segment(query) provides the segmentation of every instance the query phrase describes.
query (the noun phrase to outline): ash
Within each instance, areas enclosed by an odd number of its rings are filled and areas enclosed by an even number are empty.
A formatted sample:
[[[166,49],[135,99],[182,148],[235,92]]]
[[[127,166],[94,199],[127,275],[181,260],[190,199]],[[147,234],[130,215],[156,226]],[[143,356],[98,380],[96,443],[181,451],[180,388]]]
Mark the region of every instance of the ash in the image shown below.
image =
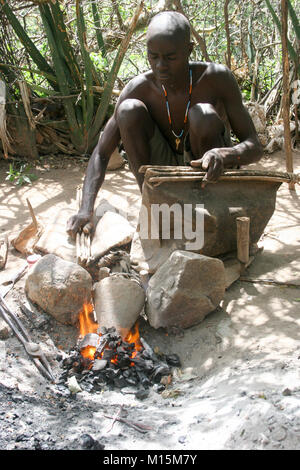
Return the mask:
[[[135,358],[131,357],[135,349],[135,344],[124,341],[114,328],[102,328],[100,336],[96,334],[88,334],[81,340],[62,362],[63,372],[58,381],[58,387],[68,387],[69,377],[75,377],[76,381],[82,390],[90,393],[108,390],[121,389],[125,387],[133,387],[138,398],[146,398],[151,387],[157,392],[162,392],[171,381],[174,366],[179,368],[181,364],[178,354],[156,354],[143,338],[139,338],[142,345],[141,350],[137,352]],[[85,346],[93,346],[97,343],[94,361],[84,357],[80,353]]]

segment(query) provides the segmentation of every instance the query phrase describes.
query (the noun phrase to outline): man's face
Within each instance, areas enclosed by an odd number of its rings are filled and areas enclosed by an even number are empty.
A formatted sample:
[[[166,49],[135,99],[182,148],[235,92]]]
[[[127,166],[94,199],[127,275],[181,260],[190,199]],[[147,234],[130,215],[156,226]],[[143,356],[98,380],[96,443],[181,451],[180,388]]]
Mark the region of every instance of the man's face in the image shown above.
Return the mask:
[[[174,37],[170,37],[162,35],[156,35],[151,37],[149,37],[147,43],[147,52],[149,63],[156,79],[162,83],[167,83],[178,82],[182,77],[182,75],[187,68],[190,53],[192,48],[191,44],[186,44]]]

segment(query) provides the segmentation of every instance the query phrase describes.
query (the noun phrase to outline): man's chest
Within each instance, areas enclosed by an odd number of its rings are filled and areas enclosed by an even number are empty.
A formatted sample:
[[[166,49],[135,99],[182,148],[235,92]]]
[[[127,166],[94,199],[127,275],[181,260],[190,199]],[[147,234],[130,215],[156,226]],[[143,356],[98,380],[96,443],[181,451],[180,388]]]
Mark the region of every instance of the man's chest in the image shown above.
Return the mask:
[[[161,93],[159,89],[156,93],[152,94],[144,101],[153,120],[158,126],[174,150],[182,153],[183,138],[181,139],[179,147],[176,150],[176,136],[185,136],[189,128],[188,115],[189,108],[198,103],[209,103],[216,107],[220,100],[214,95],[209,87],[198,87],[192,91],[191,97],[188,92],[175,94],[169,93],[165,94],[162,86]]]

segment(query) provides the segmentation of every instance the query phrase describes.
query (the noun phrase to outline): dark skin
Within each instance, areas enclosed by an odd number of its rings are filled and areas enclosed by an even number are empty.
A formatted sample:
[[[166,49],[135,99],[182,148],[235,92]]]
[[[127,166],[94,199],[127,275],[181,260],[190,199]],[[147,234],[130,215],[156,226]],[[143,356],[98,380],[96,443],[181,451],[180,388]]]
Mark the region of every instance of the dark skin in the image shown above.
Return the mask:
[[[259,160],[263,152],[252,121],[242,102],[241,94],[233,75],[226,67],[212,63],[189,63],[189,56],[194,45],[170,26],[168,31],[154,24],[148,31],[147,40],[148,59],[152,70],[132,79],[122,92],[116,106],[114,114],[108,122],[100,139],[90,158],[83,187],[82,203],[79,212],[68,220],[67,231],[73,238],[82,227],[86,233],[92,229],[91,221],[96,196],[104,180],[106,168],[110,157],[121,140],[124,146],[134,174],[141,190],[144,176],[137,172],[141,165],[150,164],[149,140],[153,137],[155,122],[173,150],[179,153],[183,153],[183,138],[177,150],[167,115],[165,99],[161,84],[167,89],[173,129],[178,135],[181,131],[189,94],[189,67],[191,67],[193,79],[193,87],[191,105],[184,134],[189,131],[191,149],[194,159],[190,162],[192,166],[207,171],[206,180],[213,182],[217,181],[224,169],[239,165],[245,165]],[[241,143],[233,147],[223,147],[221,135],[224,130],[223,117],[227,118],[233,131]],[[207,131],[201,133],[207,123]]]

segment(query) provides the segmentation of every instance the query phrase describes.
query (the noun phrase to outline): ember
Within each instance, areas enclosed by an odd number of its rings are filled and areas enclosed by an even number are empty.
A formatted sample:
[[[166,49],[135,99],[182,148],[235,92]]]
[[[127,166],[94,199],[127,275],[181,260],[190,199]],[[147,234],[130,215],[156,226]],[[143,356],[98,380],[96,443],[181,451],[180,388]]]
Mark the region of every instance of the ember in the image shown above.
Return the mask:
[[[172,368],[180,366],[180,360],[176,354],[157,356],[150,346],[139,335],[138,325],[123,339],[114,328],[100,328],[91,318],[92,306],[85,306],[80,319],[80,336],[77,346],[63,362],[63,367],[67,370],[62,374],[60,384],[65,383],[70,376],[75,376],[82,389],[88,391],[102,391],[105,387],[114,388],[121,388],[131,386],[137,387],[139,391],[147,389],[155,384],[157,391],[162,391],[171,380]]]

